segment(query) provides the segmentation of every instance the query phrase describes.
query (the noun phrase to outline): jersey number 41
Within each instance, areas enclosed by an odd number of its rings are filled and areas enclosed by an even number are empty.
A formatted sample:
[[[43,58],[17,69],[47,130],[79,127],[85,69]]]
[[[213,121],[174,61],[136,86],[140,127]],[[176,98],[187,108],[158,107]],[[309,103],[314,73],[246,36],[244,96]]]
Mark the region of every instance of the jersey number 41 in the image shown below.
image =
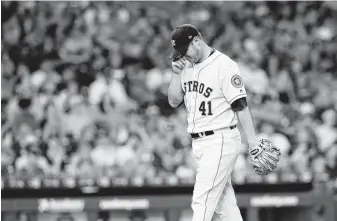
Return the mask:
[[[212,115],[212,110],[211,101],[208,101],[206,106],[206,102],[204,101],[202,101],[200,105],[199,110],[203,116],[210,115]]]

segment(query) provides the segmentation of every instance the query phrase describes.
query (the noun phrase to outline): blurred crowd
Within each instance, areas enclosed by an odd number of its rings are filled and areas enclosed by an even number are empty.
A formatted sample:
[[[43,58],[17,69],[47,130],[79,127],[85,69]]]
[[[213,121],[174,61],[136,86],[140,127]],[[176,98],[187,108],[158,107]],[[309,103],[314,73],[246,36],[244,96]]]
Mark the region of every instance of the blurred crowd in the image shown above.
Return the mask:
[[[195,175],[195,162],[191,152],[191,139],[186,130],[186,113],[183,106],[176,109],[170,108],[167,99],[167,90],[171,75],[170,46],[170,33],[178,24],[191,23],[198,27],[207,43],[231,57],[238,62],[248,95],[248,100],[258,136],[269,139],[281,148],[283,155],[278,169],[264,180],[270,182],[308,180],[312,179],[331,180],[337,177],[337,26],[337,10],[333,2],[111,2],[33,2],[6,2],[1,3],[2,18],[1,55],[1,134],[2,141],[1,156],[2,178],[87,177],[133,178],[139,181],[157,182],[162,178],[174,184],[182,181],[192,183]],[[233,174],[233,182],[240,183],[261,181],[261,177],[255,176],[247,157],[247,148],[244,144]]]

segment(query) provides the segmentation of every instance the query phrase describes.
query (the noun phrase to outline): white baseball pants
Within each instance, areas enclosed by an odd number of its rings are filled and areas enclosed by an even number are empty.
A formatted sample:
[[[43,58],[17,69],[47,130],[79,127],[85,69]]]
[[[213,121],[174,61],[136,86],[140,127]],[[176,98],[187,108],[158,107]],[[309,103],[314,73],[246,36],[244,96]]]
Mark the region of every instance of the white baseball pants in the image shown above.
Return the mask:
[[[193,153],[197,160],[198,164],[195,186],[194,187],[192,203],[193,215],[193,221],[213,221],[217,220],[222,221],[242,221],[242,217],[235,198],[234,190],[231,183],[231,175],[240,151],[241,139],[239,130],[236,128],[232,130],[226,129],[216,132],[212,135],[192,140],[192,145]]]

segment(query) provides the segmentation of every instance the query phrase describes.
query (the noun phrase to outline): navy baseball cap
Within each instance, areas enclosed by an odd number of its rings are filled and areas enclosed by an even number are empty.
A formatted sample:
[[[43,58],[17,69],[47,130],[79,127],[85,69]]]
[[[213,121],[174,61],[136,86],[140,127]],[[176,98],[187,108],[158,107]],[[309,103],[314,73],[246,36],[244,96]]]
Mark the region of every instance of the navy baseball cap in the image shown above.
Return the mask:
[[[194,26],[190,24],[184,24],[175,28],[171,34],[171,42],[173,49],[172,54],[171,52],[170,58],[175,58],[180,56],[184,56],[186,53],[190,44],[195,36],[198,36],[199,32],[197,28]]]

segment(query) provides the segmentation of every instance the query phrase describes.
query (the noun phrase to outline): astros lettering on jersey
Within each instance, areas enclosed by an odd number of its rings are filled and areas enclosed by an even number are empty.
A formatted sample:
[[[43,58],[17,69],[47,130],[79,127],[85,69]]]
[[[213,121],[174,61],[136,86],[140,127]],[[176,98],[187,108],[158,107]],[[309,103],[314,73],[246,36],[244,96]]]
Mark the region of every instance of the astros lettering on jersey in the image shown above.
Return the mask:
[[[196,133],[224,128],[236,125],[238,121],[236,114],[232,110],[230,104],[239,98],[246,97],[247,95],[242,81],[237,63],[224,54],[216,50],[215,52],[200,64],[192,64],[181,73],[181,84],[184,94],[184,101],[188,114],[188,133]]]

